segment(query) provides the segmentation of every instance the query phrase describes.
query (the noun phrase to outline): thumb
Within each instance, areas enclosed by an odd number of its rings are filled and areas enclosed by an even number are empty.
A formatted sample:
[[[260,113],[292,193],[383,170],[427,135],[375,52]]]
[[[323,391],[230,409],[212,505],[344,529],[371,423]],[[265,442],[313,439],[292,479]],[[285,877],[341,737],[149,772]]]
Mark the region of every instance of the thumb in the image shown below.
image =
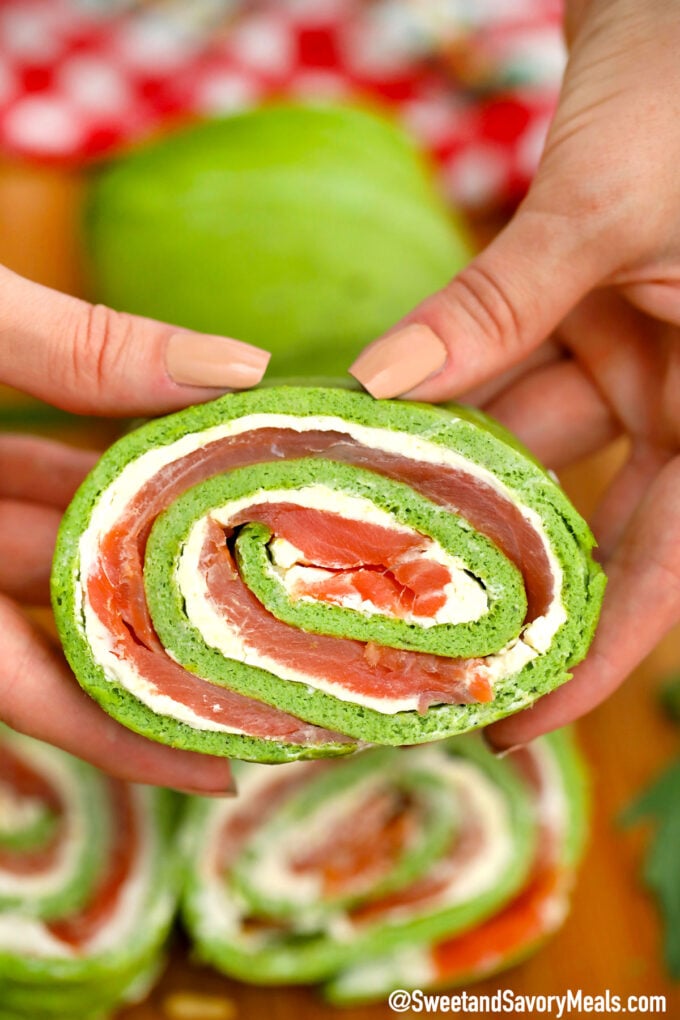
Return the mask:
[[[104,415],[151,414],[171,410],[213,398],[225,389],[250,387],[258,383],[265,371],[269,356],[265,351],[233,339],[202,334],[79,300],[25,279],[0,266],[0,381],[22,390],[71,412]]]
[[[443,288],[423,302],[386,335],[373,342],[352,365],[349,372],[376,398],[401,396],[430,401],[446,400],[482,383],[515,364],[545,339],[564,316],[604,276],[602,246],[587,237],[582,218],[547,212],[532,206],[529,196],[506,227],[487,248]]]

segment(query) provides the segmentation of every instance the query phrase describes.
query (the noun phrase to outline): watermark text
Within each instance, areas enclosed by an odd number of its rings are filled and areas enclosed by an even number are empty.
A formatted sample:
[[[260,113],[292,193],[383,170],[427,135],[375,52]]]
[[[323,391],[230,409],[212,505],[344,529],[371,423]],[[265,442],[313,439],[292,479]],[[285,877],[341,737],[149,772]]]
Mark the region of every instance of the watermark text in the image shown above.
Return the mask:
[[[607,990],[599,994],[588,994],[580,990],[570,990],[562,994],[536,995],[515,992],[506,988],[490,994],[462,991],[450,994],[428,992],[418,989],[413,990],[395,989],[391,993],[388,1000],[391,1011],[400,1014],[475,1014],[480,1015],[507,1014],[543,1015],[559,1020],[571,1014],[666,1014],[667,1003],[664,995],[640,995],[620,996]]]

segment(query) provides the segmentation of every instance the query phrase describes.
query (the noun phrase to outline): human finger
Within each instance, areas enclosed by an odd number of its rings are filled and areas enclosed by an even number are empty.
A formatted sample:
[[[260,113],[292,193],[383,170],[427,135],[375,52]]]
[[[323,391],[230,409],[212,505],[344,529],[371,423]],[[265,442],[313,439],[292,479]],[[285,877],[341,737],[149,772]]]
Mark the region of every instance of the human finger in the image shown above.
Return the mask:
[[[0,633],[2,637],[2,654],[0,658],[0,718],[13,728],[59,747],[122,779],[170,787],[203,794],[225,794],[233,791],[230,769],[225,759],[202,755],[157,744],[122,727],[106,714],[80,689],[62,657],[39,630],[8,598],[0,595]]]
[[[0,498],[30,501],[64,509],[68,506],[75,492],[100,455],[95,451],[78,449],[55,441],[27,435],[7,435],[0,435]]]
[[[537,702],[534,707],[493,725],[486,730],[487,741],[497,749],[504,749],[527,741],[579,718],[610,696],[680,618],[680,520],[668,509],[680,505],[680,457],[676,457],[663,468],[648,488],[646,496],[629,521],[620,543],[606,565],[608,584],[601,617],[592,646],[585,661],[577,666],[570,681]]]
[[[672,438],[664,430],[664,416],[659,413],[661,394],[667,362],[662,336],[670,327],[655,322],[632,306],[613,288],[605,288],[589,295],[566,317],[560,328],[561,339],[606,399],[609,406],[625,431],[662,446]]]
[[[407,396],[418,400],[439,401],[452,398],[513,367],[543,342],[565,315],[605,272],[600,245],[588,245],[570,217],[533,208],[526,202],[496,239],[442,290],[429,297],[391,331],[368,346],[351,365],[350,373],[376,398]]]
[[[605,561],[610,558],[621,541],[626,528],[637,507],[660,471],[673,458],[673,451],[663,447],[657,447],[641,441],[635,441],[632,446],[630,455],[608,487],[591,520],[591,526],[598,541],[600,556]]]
[[[484,407],[506,390],[536,369],[560,360],[564,357],[565,353],[560,344],[552,340],[548,340],[533,351],[522,362],[512,366],[482,384],[460,394],[459,399],[464,403],[479,407]]]
[[[551,364],[527,374],[489,403],[484,409],[523,441],[538,459],[550,468],[557,469],[585,457],[606,445],[620,432],[620,426],[597,388],[577,363],[570,359]]]
[[[50,599],[49,584],[52,560],[57,533],[61,519],[61,512],[53,507],[17,500],[0,499],[0,590],[20,602],[32,605],[48,604]]]
[[[253,386],[260,381],[269,359],[266,351],[231,338],[205,335],[80,300],[34,283],[0,266],[0,380],[71,412],[109,415],[151,414],[168,411],[215,397],[221,390]]]

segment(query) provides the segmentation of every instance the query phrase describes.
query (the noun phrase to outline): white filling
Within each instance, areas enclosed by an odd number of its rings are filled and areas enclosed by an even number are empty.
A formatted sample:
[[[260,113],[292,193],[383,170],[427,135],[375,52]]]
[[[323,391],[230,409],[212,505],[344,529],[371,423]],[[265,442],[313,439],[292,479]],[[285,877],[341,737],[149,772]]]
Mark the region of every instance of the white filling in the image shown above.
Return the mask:
[[[434,747],[413,749],[407,752],[442,777],[464,796],[469,812],[481,829],[481,850],[463,864],[456,866],[444,857],[436,867],[443,870],[446,881],[444,888],[433,896],[428,909],[441,909],[476,897],[495,884],[512,859],[513,845],[508,804],[501,790],[473,763],[461,758],[452,758]],[[239,803],[225,801],[210,810],[209,819],[197,847],[199,884],[198,903],[203,933],[209,937],[224,937],[238,935],[240,939],[257,940],[257,936],[239,934],[240,923],[248,908],[225,880],[215,858],[215,848],[219,846],[220,834],[230,815],[244,810]],[[370,778],[340,798],[333,798],[326,814],[322,809],[313,820],[311,834],[292,832],[279,836],[270,853],[262,857],[253,873],[253,883],[264,894],[269,891],[278,898],[301,901],[301,915],[304,923],[304,905],[312,903],[319,890],[318,879],[291,873],[286,864],[291,853],[313,843],[326,820],[362,801],[371,783]],[[239,773],[240,800],[248,802],[273,780],[271,766],[250,765]],[[342,913],[327,922],[330,933],[337,939],[354,937],[354,925],[346,914]],[[389,911],[389,918],[409,917],[415,908],[407,904]],[[276,767],[276,780],[283,770],[304,769],[310,763],[291,763]]]
[[[437,976],[430,949],[411,945],[396,950],[388,955],[375,957],[352,965],[341,972],[333,982],[338,991],[357,996],[368,996],[380,994],[387,989],[396,989],[405,986],[412,988],[427,988]]]
[[[36,773],[41,774],[67,807],[66,833],[59,843],[55,859],[49,869],[27,874],[18,874],[0,869],[0,894],[23,897],[29,904],[32,899],[41,898],[57,892],[68,883],[81,858],[83,842],[88,831],[86,798],[68,758],[37,742],[16,740],[18,753]],[[12,744],[15,739],[3,730],[3,739]],[[6,944],[0,931],[0,947]]]
[[[9,911],[0,914],[0,950],[7,950],[13,954],[30,956],[36,958],[71,958],[102,953],[125,944],[137,932],[140,922],[140,913],[145,900],[145,891],[152,883],[152,872],[154,860],[155,836],[152,827],[152,814],[149,792],[140,787],[132,789],[138,837],[137,851],[131,870],[126,877],[113,912],[99,931],[89,940],[76,947],[71,946],[51,933],[43,921]],[[154,923],[146,915],[143,923]],[[14,890],[20,891],[15,879]]]
[[[42,921],[10,912],[0,913],[0,951],[5,951],[14,955],[29,956],[37,958],[73,958],[76,954],[74,948],[55,937],[45,926]]]
[[[44,806],[40,800],[27,796],[19,795],[14,788],[4,785],[0,776],[0,837],[22,832],[36,824],[44,812]]]
[[[249,764],[238,771],[239,796],[237,800],[226,798],[210,806],[206,826],[196,830],[191,851],[192,858],[197,861],[196,867],[199,883],[196,895],[197,915],[200,919],[201,930],[207,938],[234,936],[239,933],[241,920],[247,908],[244,901],[224,880],[217,854],[221,845],[221,834],[230,817],[243,811],[243,805],[251,801],[272,782],[278,782],[282,776],[295,775],[310,769],[310,762],[291,762],[273,766]]]
[[[514,504],[541,538],[553,577],[553,598],[547,613],[530,624],[519,639],[486,660],[489,679],[494,682],[515,673],[549,646],[556,632],[567,618],[561,599],[563,572],[552,550],[539,513],[518,502],[516,494],[490,472],[455,452],[416,436],[357,424],[331,416],[309,416],[302,418],[284,414],[254,414],[182,437],[171,444],[148,451],[126,466],[100,497],[79,543],[80,576],[77,580],[76,605],[81,614],[84,631],[94,657],[109,678],[117,681],[157,714],[172,717],[200,729],[239,732],[223,722],[207,720],[160,692],[153,684],[141,677],[133,665],[118,658],[109,632],[101,623],[89,604],[82,582],[98,558],[99,544],[139,489],[164,466],[218,440],[263,428],[291,429],[300,433],[312,430],[340,432],[374,450],[460,470],[476,477]],[[283,675],[283,671],[266,656],[255,656],[224,632],[222,620],[219,633],[231,657]],[[417,709],[417,699],[364,698],[353,693],[348,700],[387,714]],[[283,677],[341,697],[341,692],[317,678],[292,670]],[[216,623],[197,609],[201,629],[209,643]],[[295,490],[286,490],[287,502],[296,502]],[[342,494],[333,491],[334,501]],[[526,697],[517,701],[516,708]]]
[[[378,791],[384,786],[379,776],[366,776],[329,800],[307,817],[302,826],[289,826],[285,831],[276,831],[276,838],[265,847],[260,844],[257,860],[249,869],[249,880],[262,896],[278,900],[285,889],[285,899],[298,903],[301,912],[313,919],[314,911],[309,912],[304,908],[313,908],[323,895],[323,879],[321,874],[313,868],[306,872],[292,870],[291,862],[319,844],[337,825],[338,818],[350,819],[356,815],[373,791]]]
[[[129,787],[132,795],[136,832],[136,850],[131,867],[118,894],[114,910],[105,923],[83,947],[89,954],[99,953],[124,945],[138,930],[140,923],[151,924],[151,919],[141,915],[146,897],[146,891],[153,883],[153,869],[157,839],[153,827],[153,808],[151,802],[152,793],[141,787]]]

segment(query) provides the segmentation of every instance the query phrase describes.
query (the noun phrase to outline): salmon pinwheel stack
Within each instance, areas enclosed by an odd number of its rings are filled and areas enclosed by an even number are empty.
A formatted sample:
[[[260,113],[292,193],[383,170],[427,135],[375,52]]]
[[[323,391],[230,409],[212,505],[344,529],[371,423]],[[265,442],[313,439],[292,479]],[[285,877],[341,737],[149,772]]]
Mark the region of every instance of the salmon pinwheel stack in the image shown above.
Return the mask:
[[[494,757],[474,734],[413,749],[372,749],[341,762],[293,762],[274,770],[258,764],[239,763],[239,800],[216,802],[193,798],[185,819],[184,838],[188,874],[183,915],[200,957],[225,973],[255,984],[325,982],[324,995],[336,1002],[380,999],[396,988],[425,988],[466,982],[506,967],[531,951],[563,921],[587,823],[587,791],[583,763],[568,731],[541,739],[501,760]]]
[[[173,800],[169,792],[122,783],[54,748],[0,726],[0,1020],[99,1020],[118,1004],[143,998],[160,968],[162,948],[175,911],[178,885],[178,854],[172,846]]]
[[[80,683],[114,717],[139,733],[174,746],[255,761],[276,762],[345,754],[364,744],[406,745],[432,741],[485,725],[528,705],[569,678],[569,671],[587,652],[599,611],[605,578],[591,556],[593,537],[556,482],[503,429],[474,410],[382,401],[339,388],[281,386],[234,394],[147,424],[111,447],[82,486],[63,520],[53,571],[53,605],[65,651]]]

